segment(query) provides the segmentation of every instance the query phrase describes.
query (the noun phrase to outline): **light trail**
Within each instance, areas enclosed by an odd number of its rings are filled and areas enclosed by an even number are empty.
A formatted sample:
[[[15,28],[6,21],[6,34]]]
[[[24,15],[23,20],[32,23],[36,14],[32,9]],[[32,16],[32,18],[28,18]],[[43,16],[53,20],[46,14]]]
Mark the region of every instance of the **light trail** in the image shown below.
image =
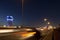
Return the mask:
[[[23,13],[24,5],[23,7],[24,3],[24,0],[22,0],[22,25],[25,25],[23,24],[24,20],[24,16]]]
[[[27,32],[23,33],[24,32],[20,33],[21,39],[26,39],[35,35],[33,34],[36,34],[36,32]]]
[[[8,29],[0,29],[0,33],[9,33],[18,31],[20,30]]]

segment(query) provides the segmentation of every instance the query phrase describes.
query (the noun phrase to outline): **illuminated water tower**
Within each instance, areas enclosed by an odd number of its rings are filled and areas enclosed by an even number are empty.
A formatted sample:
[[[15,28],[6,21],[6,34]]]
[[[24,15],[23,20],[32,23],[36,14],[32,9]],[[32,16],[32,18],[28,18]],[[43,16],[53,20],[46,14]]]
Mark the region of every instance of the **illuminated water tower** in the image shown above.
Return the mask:
[[[6,25],[10,26],[13,26],[13,16],[7,16],[7,20],[8,24]]]

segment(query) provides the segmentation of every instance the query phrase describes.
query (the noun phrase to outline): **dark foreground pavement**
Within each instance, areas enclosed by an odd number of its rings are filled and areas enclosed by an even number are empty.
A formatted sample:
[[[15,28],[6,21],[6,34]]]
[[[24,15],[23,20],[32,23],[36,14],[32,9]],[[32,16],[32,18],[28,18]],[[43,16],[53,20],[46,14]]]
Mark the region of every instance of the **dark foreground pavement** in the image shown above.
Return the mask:
[[[55,29],[52,31],[45,37],[44,38],[43,40],[60,40],[60,28],[56,28],[58,29]]]
[[[58,28],[54,30],[54,40],[60,40],[60,28]]]

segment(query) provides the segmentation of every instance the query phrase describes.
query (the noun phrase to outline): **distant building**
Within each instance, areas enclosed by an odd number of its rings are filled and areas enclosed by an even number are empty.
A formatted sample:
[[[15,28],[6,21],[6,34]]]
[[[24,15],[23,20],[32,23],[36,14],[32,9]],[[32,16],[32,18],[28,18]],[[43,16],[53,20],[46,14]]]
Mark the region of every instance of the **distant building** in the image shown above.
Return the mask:
[[[13,16],[7,16],[7,25],[9,26],[13,26]]]

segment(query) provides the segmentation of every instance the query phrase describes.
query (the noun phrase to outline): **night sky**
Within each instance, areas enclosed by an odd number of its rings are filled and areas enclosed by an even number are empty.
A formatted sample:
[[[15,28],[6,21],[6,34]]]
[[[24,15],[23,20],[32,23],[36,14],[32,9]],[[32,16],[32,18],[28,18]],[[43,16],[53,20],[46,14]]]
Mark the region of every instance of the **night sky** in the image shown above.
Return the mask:
[[[49,19],[47,20],[51,22],[51,24],[56,25],[60,23],[60,1],[56,0],[24,0],[24,4],[23,7],[24,5],[23,14],[24,18],[23,23],[24,25],[33,26],[39,26],[39,25],[44,23],[44,20],[42,19],[46,18]],[[6,17],[6,16],[10,16],[10,15],[14,17],[14,25],[21,25],[22,24],[22,20],[23,16],[22,18],[22,13],[21,0],[0,0],[0,25],[2,25],[7,24]]]

